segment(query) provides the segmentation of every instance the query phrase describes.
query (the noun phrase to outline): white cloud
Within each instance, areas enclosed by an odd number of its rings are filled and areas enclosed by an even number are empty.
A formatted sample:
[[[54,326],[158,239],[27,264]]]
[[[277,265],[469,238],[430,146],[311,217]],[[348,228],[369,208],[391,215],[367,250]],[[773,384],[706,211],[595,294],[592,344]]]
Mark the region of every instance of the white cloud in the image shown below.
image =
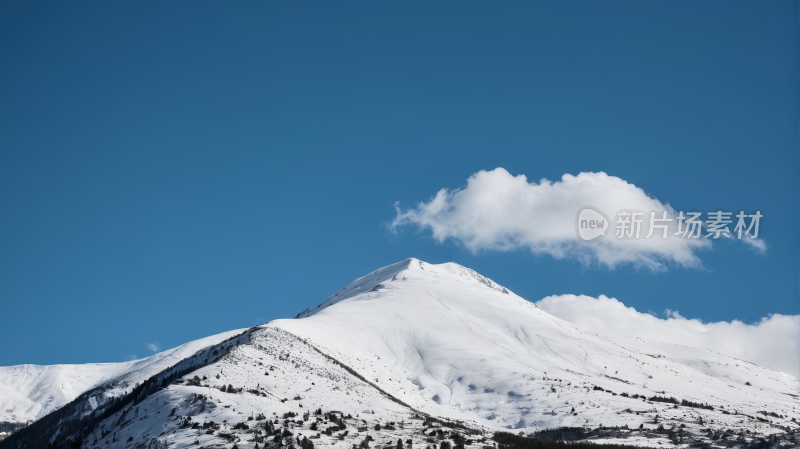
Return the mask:
[[[125,361],[131,361],[138,360],[138,358],[136,354],[130,354],[132,355],[125,356]]]
[[[743,242],[754,250],[760,254],[765,254],[768,246],[763,239],[755,238],[754,240],[747,235],[740,240]]]
[[[763,367],[800,377],[800,315],[791,316],[774,314],[750,325],[740,321],[705,323],[696,319],[688,319],[680,315],[677,311],[667,310],[665,319],[646,313],[641,313],[613,298],[602,296],[595,298],[587,296],[562,295],[547,297],[535,303],[542,309],[555,316],[578,325],[601,333],[631,336],[690,346],[707,348],[734,357],[754,363]]]
[[[585,265],[599,264],[611,268],[627,263],[657,271],[667,269],[669,265],[703,268],[696,252],[711,245],[711,240],[702,237],[697,239],[675,237],[677,220],[671,221],[666,239],[661,238],[662,231],[658,230],[648,239],[650,212],[656,212],[656,218],[661,218],[661,212],[666,211],[671,218],[678,216],[672,207],[647,194],[644,190],[619,178],[602,173],[581,173],[576,176],[566,174],[558,181],[529,182],[524,175],[513,176],[502,167],[489,171],[480,171],[469,178],[466,187],[454,190],[442,189],[431,199],[405,211],[396,204],[397,214],[389,227],[393,232],[405,225],[414,225],[423,230],[430,230],[435,240],[441,243],[449,239],[461,244],[474,253],[486,250],[503,251],[525,249],[538,254],[548,254],[558,259],[575,257]],[[578,211],[586,206],[591,206],[604,212],[610,223],[606,237],[587,244],[576,236],[575,222]],[[640,239],[615,239],[617,211],[643,211]],[[761,252],[767,249],[762,240],[744,239],[750,246]]]
[[[154,352],[154,353],[159,351],[160,349],[158,343],[149,343],[145,345],[150,351]]]

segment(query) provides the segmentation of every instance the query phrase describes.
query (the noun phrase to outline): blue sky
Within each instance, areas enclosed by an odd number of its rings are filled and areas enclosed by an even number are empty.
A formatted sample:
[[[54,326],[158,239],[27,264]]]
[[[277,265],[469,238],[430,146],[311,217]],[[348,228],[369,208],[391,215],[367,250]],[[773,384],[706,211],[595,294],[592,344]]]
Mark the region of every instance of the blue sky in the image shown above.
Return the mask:
[[[136,2],[5,2],[0,5],[0,290],[2,319],[0,365],[109,362],[150,355],[149,343],[165,349],[196,338],[293,315],[316,304],[360,275],[410,256],[434,263],[456,260],[533,301],[554,294],[607,295],[641,311],[678,310],[684,316],[709,321],[756,320],[773,313],[798,315],[798,55],[798,2],[615,2],[488,3],[484,2]],[[427,231],[408,226],[389,232],[397,201],[404,209],[429,200],[440,188],[463,188],[474,173],[499,167],[533,181],[601,171],[622,179],[677,209],[760,210],[764,216],[760,233],[770,247],[765,255],[730,241],[698,253],[704,269],[675,266],[659,272],[627,265],[611,269],[519,250],[472,252],[452,240],[439,244]]]

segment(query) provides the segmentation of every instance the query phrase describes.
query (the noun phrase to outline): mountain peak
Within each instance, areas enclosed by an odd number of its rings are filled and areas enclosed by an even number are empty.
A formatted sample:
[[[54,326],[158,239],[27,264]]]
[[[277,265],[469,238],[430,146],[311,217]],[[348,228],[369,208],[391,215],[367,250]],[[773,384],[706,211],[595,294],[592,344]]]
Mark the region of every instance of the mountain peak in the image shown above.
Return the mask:
[[[356,296],[371,292],[376,292],[386,288],[387,283],[400,280],[417,279],[426,279],[433,282],[449,281],[447,282],[465,283],[488,288],[500,293],[516,296],[509,290],[473,270],[453,262],[433,264],[414,258],[409,258],[399,262],[383,267],[355,280],[328,298],[313,309],[306,309],[294,318],[303,318],[311,316],[329,307]]]

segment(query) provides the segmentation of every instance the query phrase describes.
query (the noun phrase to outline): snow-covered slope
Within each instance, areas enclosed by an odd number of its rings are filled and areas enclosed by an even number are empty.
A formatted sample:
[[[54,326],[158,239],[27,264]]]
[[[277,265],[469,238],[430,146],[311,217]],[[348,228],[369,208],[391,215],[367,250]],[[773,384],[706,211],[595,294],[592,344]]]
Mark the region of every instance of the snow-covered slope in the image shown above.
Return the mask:
[[[654,421],[657,414],[664,423],[703,428],[709,423],[771,434],[775,426],[794,426],[790,419],[798,415],[797,379],[707,350],[596,334],[552,316],[474,271],[452,263],[434,265],[411,259],[384,268],[351,283],[316,308],[302,313],[299,319],[274,321],[269,324],[304,338],[355,369],[413,407],[432,414],[472,420],[487,426],[531,430],[561,426],[638,425]],[[682,407],[674,409],[674,404],[643,401],[641,397],[661,396],[713,405],[715,410]],[[762,410],[786,417],[760,421],[754,417]]]
[[[656,342],[597,334],[554,317],[474,271],[452,263],[434,265],[411,258],[361,277],[313,309],[302,312],[296,319],[278,320],[198,351],[158,373],[128,394],[121,391],[118,400],[92,404],[105,391],[94,390],[8,439],[8,447],[43,448],[54,441],[63,449],[80,437],[84,447],[150,449],[239,445],[240,449],[301,444],[301,438],[309,438],[316,447],[350,449],[373,437],[379,448],[429,446],[447,438],[467,449],[486,449],[493,430],[531,433],[563,426],[592,429],[590,435],[617,442],[675,447],[688,444],[743,445],[765,436],[778,436],[781,442],[796,441],[798,411],[798,380],[712,351]]]
[[[37,365],[20,365],[0,368],[0,422],[22,423],[34,420],[65,404],[92,387],[116,376],[129,369],[131,363],[116,363],[112,364],[56,365],[45,366]]]
[[[67,365],[23,365],[0,367],[0,422],[23,423],[34,421],[71,401],[89,389],[102,385],[107,385],[107,396],[116,396],[135,385],[203,348],[213,345],[244,331],[243,329],[223,333],[190,342],[143,359],[119,363]]]

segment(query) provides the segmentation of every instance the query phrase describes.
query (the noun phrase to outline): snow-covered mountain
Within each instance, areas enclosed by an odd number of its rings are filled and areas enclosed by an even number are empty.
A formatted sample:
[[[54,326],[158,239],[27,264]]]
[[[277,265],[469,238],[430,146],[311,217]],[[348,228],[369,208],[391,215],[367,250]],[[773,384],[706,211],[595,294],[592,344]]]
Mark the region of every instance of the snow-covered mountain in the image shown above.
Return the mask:
[[[621,410],[643,408],[643,402],[620,394],[674,397],[755,415],[757,411],[769,409],[788,416],[797,402],[798,379],[703,349],[600,335],[554,317],[474,271],[453,263],[434,265],[412,259],[384,268],[354,282],[312,310],[299,315],[303,319],[274,321],[267,326],[282,328],[312,343],[384,387],[390,393],[427,413],[472,420],[488,426],[530,430],[565,425],[639,425],[644,419],[634,414],[616,414]],[[685,409],[664,410],[661,416],[683,416]],[[716,412],[718,421],[739,421]]]
[[[347,449],[363,443],[368,435],[381,445],[430,445],[446,437],[466,447],[483,448],[491,431],[504,429],[527,434],[563,426],[593,430],[589,434],[573,429],[572,435],[603,437],[606,441],[673,446],[689,443],[742,444],[767,435],[792,441],[799,424],[798,379],[708,350],[594,333],[554,317],[474,271],[452,263],[434,265],[411,258],[359,278],[315,308],[301,313],[294,319],[276,320],[203,347],[115,400],[109,400],[107,382],[85,393],[68,405],[9,438],[5,444],[25,444],[31,449],[54,442],[61,447],[78,440],[93,448],[145,448],[228,445],[303,444],[301,437],[312,437],[313,444]]]
[[[202,349],[218,343],[244,331],[243,329],[226,332],[187,343],[143,359],[119,363],[106,363],[71,365],[19,365],[0,368],[0,422],[13,423],[24,423],[36,420],[68,403],[86,391],[101,385],[106,386],[104,393],[110,397],[118,396],[132,388],[137,382],[141,382]]]

